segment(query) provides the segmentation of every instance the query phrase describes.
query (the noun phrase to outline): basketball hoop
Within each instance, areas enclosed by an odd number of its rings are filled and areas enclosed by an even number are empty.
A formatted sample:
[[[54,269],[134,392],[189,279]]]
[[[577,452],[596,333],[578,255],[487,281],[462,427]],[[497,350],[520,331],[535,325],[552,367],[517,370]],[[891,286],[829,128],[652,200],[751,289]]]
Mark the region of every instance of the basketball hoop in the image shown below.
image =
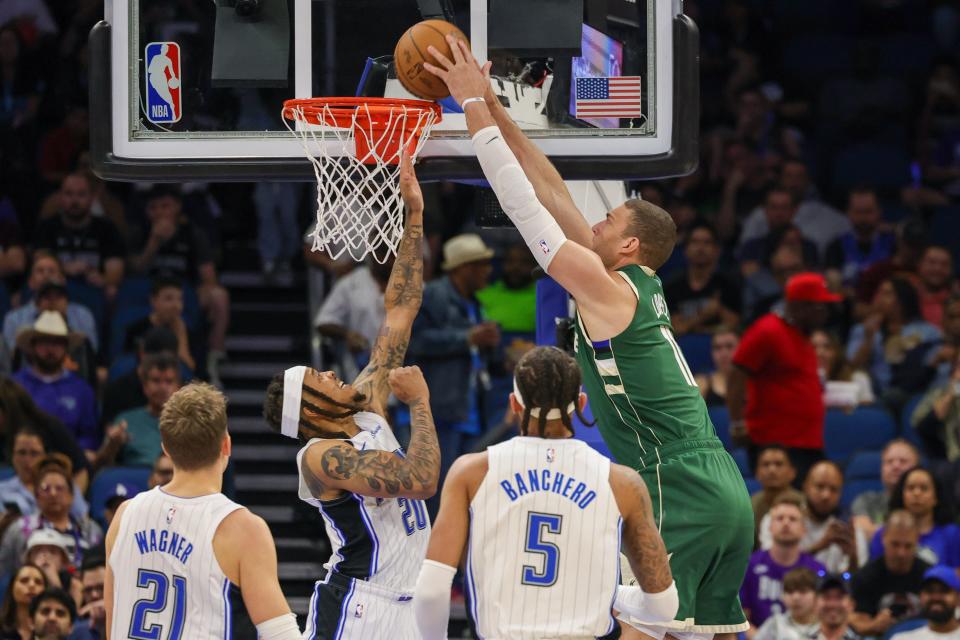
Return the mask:
[[[335,260],[346,251],[355,261],[361,261],[370,253],[381,265],[396,253],[403,231],[403,203],[399,188],[399,167],[402,149],[408,151],[414,161],[435,124],[441,120],[441,107],[434,102],[405,99],[355,97],[341,97],[286,100],[282,112],[287,128],[300,139],[306,156],[313,166],[317,182],[317,225],[312,234],[314,251],[322,250]]]

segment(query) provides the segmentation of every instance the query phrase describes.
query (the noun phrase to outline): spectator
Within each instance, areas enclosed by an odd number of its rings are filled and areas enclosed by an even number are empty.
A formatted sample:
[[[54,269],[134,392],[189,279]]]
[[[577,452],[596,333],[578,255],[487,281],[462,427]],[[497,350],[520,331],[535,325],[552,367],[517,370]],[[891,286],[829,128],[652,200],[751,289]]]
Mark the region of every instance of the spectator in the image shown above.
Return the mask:
[[[920,611],[919,593],[924,574],[930,565],[916,556],[919,534],[914,518],[909,512],[900,510],[889,513],[884,530],[884,551],[881,557],[872,560],[852,577],[852,591],[855,602],[855,609],[850,621],[852,627],[861,635],[872,636],[881,636],[900,621],[916,616]]]
[[[716,220],[717,229],[720,236],[725,242],[733,238],[739,221],[764,201],[764,197],[771,185],[770,177],[764,166],[760,156],[754,148],[745,142],[735,140],[726,144],[722,153],[723,157],[721,162],[714,163],[715,168],[710,168],[712,173],[722,173],[721,205]]]
[[[52,310],[60,312],[66,319],[68,326],[87,337],[96,352],[99,348],[98,332],[93,314],[85,306],[68,301],[68,292],[64,286],[65,278],[58,259],[52,255],[44,252],[36,252],[27,282],[28,289],[33,294],[30,300],[18,308],[8,312],[4,318],[3,335],[10,352],[16,347],[16,339],[18,331],[33,324],[41,311]]]
[[[782,313],[784,305],[784,293],[786,284],[789,279],[805,270],[802,252],[793,245],[781,243],[769,258],[769,264],[763,265],[745,280],[743,295],[743,317],[747,324],[751,324],[768,312]]]
[[[919,534],[918,557],[932,565],[944,564],[954,567],[960,566],[960,530],[952,521],[952,515],[947,502],[948,498],[937,478],[927,470],[921,467],[914,467],[904,473],[891,495],[890,504],[890,511],[904,509],[911,513],[916,521]],[[882,526],[873,537],[870,548],[870,558],[878,558],[884,554],[884,530]]]
[[[912,284],[917,285],[917,268],[921,257],[927,245],[927,231],[924,222],[918,218],[910,218],[898,224],[896,230],[895,250],[892,257],[877,262],[861,272],[858,283],[855,289],[856,303],[855,312],[858,317],[864,317],[869,314],[878,289],[885,280],[898,277],[906,279]]]
[[[75,625],[77,629],[83,628],[91,640],[106,640],[106,616],[104,599],[105,560],[103,555],[96,553],[85,559],[81,571],[80,578],[82,586],[83,602],[78,614],[82,621]]]
[[[35,487],[36,463],[45,457],[47,453],[41,432],[29,426],[24,426],[18,430],[13,440],[12,458],[15,475],[6,480],[0,481],[0,494],[2,498],[5,515],[14,519],[19,516],[29,516],[38,512]],[[73,502],[70,513],[74,518],[81,519],[87,515],[88,507],[79,488],[75,483]],[[0,528],[0,536],[6,527]]]
[[[180,386],[179,364],[176,358],[167,353],[146,356],[139,369],[141,374],[144,395],[147,400],[147,405],[118,414],[115,424],[107,429],[103,445],[97,455],[97,465],[107,465],[117,463],[127,466],[150,466],[162,452],[159,428],[159,415],[165,403]]]
[[[478,292],[477,297],[480,303],[485,317],[489,320],[497,323],[503,332],[515,334],[523,334],[527,337],[533,336],[536,330],[536,281],[533,274],[538,265],[524,243],[516,243],[507,248],[503,258],[501,278]]]
[[[801,550],[800,544],[805,534],[804,523],[805,515],[802,501],[785,494],[775,502],[768,515],[773,543],[769,549],[756,551],[751,556],[740,594],[741,604],[752,628],[760,627],[771,615],[782,613],[781,595],[783,578],[790,571],[799,567],[804,567],[816,573],[823,573],[826,569],[811,556]]]
[[[370,348],[374,343],[385,317],[384,294],[394,262],[392,257],[382,265],[370,256],[365,263],[336,281],[315,317],[314,325],[318,333],[325,337],[342,341],[341,345],[355,358],[349,366],[363,367],[369,358]],[[345,372],[342,377],[351,377]]]
[[[939,460],[946,460],[952,463],[960,459],[960,353],[957,352],[951,377],[946,383],[934,386],[924,395],[911,416],[911,425],[922,440],[925,452],[932,458]]]
[[[852,521],[857,528],[863,531],[866,539],[872,539],[877,529],[886,519],[891,496],[901,477],[907,470],[917,466],[920,461],[919,453],[912,443],[898,437],[886,444],[881,455],[880,477],[884,488],[882,491],[866,491],[857,496],[851,506]]]
[[[825,322],[827,310],[826,304],[839,301],[840,297],[829,292],[821,275],[806,272],[789,279],[786,289],[787,304],[783,315],[769,314],[759,320],[744,333],[733,359],[734,367],[728,380],[727,401],[731,422],[731,432],[738,443],[746,441],[751,460],[751,467],[756,469],[756,455],[761,446],[780,443],[787,448],[801,483],[811,465],[823,456],[823,425],[825,414],[815,351],[808,336]]]
[[[0,639],[5,640],[28,640],[32,633],[32,619],[30,613],[30,602],[47,588],[46,577],[43,571],[35,565],[24,564],[11,574],[5,593],[2,609],[0,609]]]
[[[16,345],[25,355],[29,364],[13,375],[13,379],[24,387],[40,408],[62,421],[64,425],[73,435],[78,443],[89,455],[100,447],[100,435],[97,423],[97,409],[93,390],[88,383],[75,374],[66,369],[67,350],[81,341],[82,337],[68,329],[61,314],[49,310],[39,315],[32,328],[19,332]]]
[[[36,248],[47,250],[59,259],[67,277],[83,281],[92,286],[103,289],[107,298],[112,298],[124,274],[124,244],[118,231],[112,223],[102,217],[93,217],[91,210],[93,186],[85,174],[73,173],[63,178],[61,189],[62,210],[59,216],[42,221],[38,226]]]
[[[739,335],[731,329],[720,327],[714,333],[711,339],[711,356],[713,364],[713,371],[707,374],[696,374],[695,379],[708,406],[726,406],[727,382],[733,366],[733,355],[739,342]]]
[[[859,558],[866,562],[867,541],[862,535],[858,536],[853,528],[838,517],[843,486],[843,473],[834,462],[823,460],[812,466],[803,484],[803,492],[807,507],[805,526],[805,535],[801,542],[801,548],[813,556],[831,572],[855,571],[860,565]],[[760,521],[760,548],[770,548],[773,543],[768,522]]]
[[[86,456],[73,437],[60,421],[40,410],[26,391],[10,378],[0,378],[0,435],[4,444],[0,448],[0,452],[5,453],[12,448],[15,435],[19,429],[29,427],[41,433],[44,441],[44,447],[48,452],[63,454],[69,459],[75,471],[74,480],[81,490],[85,490],[89,481],[88,464]]]
[[[69,461],[63,456],[52,453],[38,463],[36,497],[40,513],[21,518],[9,527],[0,541],[0,574],[12,571],[19,562],[31,533],[38,529],[51,528],[74,539],[74,557],[70,559],[75,565],[79,565],[86,550],[100,542],[102,538],[102,530],[88,517],[78,519],[71,516],[73,486]]]
[[[85,106],[78,104],[68,105],[60,126],[48,132],[40,142],[39,155],[39,166],[40,174],[49,185],[60,184],[71,176],[70,172],[76,167],[82,153],[88,148],[89,126],[89,113]]]
[[[291,260],[298,253],[300,238],[297,220],[300,200],[303,192],[302,185],[288,182],[276,182],[258,181],[255,186],[253,195],[258,221],[257,245],[260,255],[263,273],[269,280],[275,273],[287,274],[291,272]]]
[[[489,377],[488,364],[500,342],[500,332],[496,323],[484,320],[475,294],[486,286],[491,272],[490,260],[493,253],[476,234],[463,234],[448,240],[443,247],[445,277],[431,281],[425,285],[421,310],[414,324],[408,354],[420,366],[431,389],[431,403],[441,450],[441,482],[454,459],[465,452],[467,439],[482,434],[486,426],[482,411],[484,395]]]
[[[930,381],[931,374],[929,368],[923,365],[931,363],[942,338],[940,330],[922,319],[916,289],[906,279],[892,277],[881,284],[874,299],[870,315],[852,328],[847,346],[847,357],[855,368],[868,370],[881,396],[888,396],[892,389],[894,393],[914,393],[922,390]]]
[[[123,347],[125,352],[136,352],[137,346],[152,327],[165,327],[176,335],[178,348],[177,357],[192,371],[196,368],[190,349],[191,340],[183,316],[183,285],[181,280],[169,277],[159,277],[151,283],[150,305],[151,311],[150,315],[127,326]]]
[[[923,576],[923,581],[920,591],[920,600],[923,616],[928,622],[927,626],[911,631],[895,634],[891,640],[946,640],[960,638],[960,623],[956,616],[956,610],[960,602],[960,580],[952,567],[938,566],[928,569]]]
[[[797,210],[797,201],[791,192],[779,187],[773,187],[765,196],[764,211],[768,229],[767,234],[745,242],[738,251],[743,276],[748,277],[757,271],[763,262],[768,262],[784,235],[794,230],[798,237],[794,240],[801,251],[806,265],[811,266],[819,264],[817,247],[794,225],[793,220]]]
[[[131,269],[135,272],[153,277],[163,275],[177,278],[196,286],[200,305],[207,315],[210,325],[208,340],[209,350],[206,369],[211,381],[219,385],[219,362],[225,358],[225,338],[229,322],[230,305],[228,292],[218,281],[211,247],[203,233],[183,215],[182,198],[179,192],[169,187],[158,186],[151,191],[147,199],[147,214],[151,224],[150,231],[146,238],[134,245],[136,249],[130,260]]]
[[[846,359],[842,344],[835,334],[822,330],[816,330],[811,336],[811,341],[816,351],[820,376],[824,383],[824,401],[827,408],[843,408],[851,410],[862,404],[872,404],[875,400],[869,376],[862,371],[853,369]]]
[[[845,287],[855,287],[861,274],[868,268],[892,257],[895,249],[895,239],[893,234],[882,229],[882,211],[876,191],[869,187],[856,187],[849,192],[846,212],[852,229],[830,244],[826,253],[826,267],[836,280],[842,281]]]
[[[816,634],[809,636],[812,640],[860,640],[860,638],[849,625],[849,619],[853,609],[853,603],[850,595],[848,582],[844,577],[828,575],[822,578],[817,590],[816,606],[817,616],[820,622],[820,628]]]
[[[850,220],[821,200],[815,186],[812,182],[806,164],[800,159],[786,159],[782,165],[779,186],[792,194],[798,206],[792,221],[805,237],[815,243],[820,257],[824,256],[828,246],[839,237],[851,230]],[[754,239],[764,237],[770,230],[764,209],[756,208],[746,220],[739,241],[741,246]]]
[[[151,474],[148,479],[148,488],[150,489],[167,484],[172,479],[174,470],[172,462],[166,453],[161,453],[154,462]]]
[[[804,495],[791,486],[796,476],[796,471],[785,448],[778,445],[770,445],[763,448],[758,455],[756,473],[756,477],[762,488],[751,497],[752,504],[755,516],[755,527],[758,532],[762,531],[769,533],[769,518],[762,529],[761,523],[770,510],[772,505],[783,495],[789,495],[793,500],[801,501]]]
[[[774,614],[766,620],[754,636],[752,640],[805,640],[812,634],[817,632],[819,625],[816,615],[815,604],[816,595],[815,590],[818,578],[814,572],[804,566],[787,572],[783,577],[782,601],[787,611]]]
[[[143,406],[147,403],[147,398],[143,394],[141,374],[139,369],[147,355],[161,353],[167,353],[175,356],[178,350],[178,341],[175,334],[165,327],[153,327],[145,335],[137,350],[137,368],[116,378],[108,383],[104,391],[103,414],[103,425],[113,424],[117,415],[121,412]],[[189,371],[181,367],[181,382],[186,382]]]
[[[124,483],[117,483],[110,491],[104,504],[103,521],[108,530],[117,510],[122,503],[132,498],[139,493],[139,489],[132,485]]]
[[[53,588],[48,588],[33,600],[30,605],[30,612],[33,625],[33,640],[67,640],[72,632],[77,615],[76,606],[70,595],[61,589]]]
[[[0,127],[9,131],[15,130],[31,123],[34,119],[40,102],[39,97],[41,82],[36,73],[27,60],[20,34],[13,24],[0,20],[0,86],[3,92],[3,99],[0,103]]]
[[[75,579],[71,571],[71,559],[74,555],[72,547],[74,543],[73,539],[52,529],[37,529],[32,532],[28,540],[24,559],[25,563],[37,566],[44,572],[47,580],[47,586],[62,589],[70,594],[78,605],[82,600],[82,587],[79,580]]]
[[[741,302],[740,283],[718,269],[721,250],[718,235],[713,227],[704,220],[692,224],[684,249],[687,266],[672,277],[664,286],[664,294],[668,302],[674,331],[678,335],[689,333],[708,333],[720,326],[737,326],[740,318]]]
[[[945,383],[951,376],[956,357],[960,351],[960,296],[953,296],[947,300],[944,306],[943,325],[943,344],[936,351],[929,364],[935,371],[934,386]]]
[[[930,245],[924,251],[917,268],[917,275],[919,280],[917,288],[919,296],[922,317],[927,322],[941,329],[943,328],[944,305],[950,296],[954,285],[953,270],[953,260],[950,250],[940,245]]]

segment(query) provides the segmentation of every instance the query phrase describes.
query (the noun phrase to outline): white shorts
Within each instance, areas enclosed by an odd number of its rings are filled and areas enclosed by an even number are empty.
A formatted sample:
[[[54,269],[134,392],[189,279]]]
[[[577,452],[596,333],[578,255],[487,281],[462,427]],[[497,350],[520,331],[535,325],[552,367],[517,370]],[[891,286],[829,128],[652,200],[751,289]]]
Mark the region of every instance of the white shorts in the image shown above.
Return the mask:
[[[349,639],[420,640],[412,604],[412,594],[399,593],[359,580],[347,578],[339,574],[330,574],[316,583],[310,603],[306,625],[303,635],[304,640],[345,640]]]

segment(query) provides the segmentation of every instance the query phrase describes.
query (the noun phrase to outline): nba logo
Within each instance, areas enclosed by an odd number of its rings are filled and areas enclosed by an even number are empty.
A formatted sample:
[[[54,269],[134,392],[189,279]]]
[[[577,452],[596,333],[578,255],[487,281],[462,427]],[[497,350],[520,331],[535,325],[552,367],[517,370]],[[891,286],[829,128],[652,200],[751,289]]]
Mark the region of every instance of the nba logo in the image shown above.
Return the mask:
[[[176,513],[176,509],[175,507],[171,507],[168,511],[166,516],[166,520],[167,524],[171,524],[174,518]]]
[[[546,241],[547,240],[539,240],[539,245],[544,254],[549,254],[550,250]]]
[[[554,462],[556,458],[556,452],[554,448],[548,448],[546,452],[546,459],[548,463]]]
[[[149,122],[166,124],[178,122],[181,118],[181,87],[180,46],[174,42],[154,42],[147,45],[145,51],[146,85],[146,116]]]
[[[364,610],[364,606],[361,602],[356,605],[355,612],[355,618],[361,618],[363,614]]]

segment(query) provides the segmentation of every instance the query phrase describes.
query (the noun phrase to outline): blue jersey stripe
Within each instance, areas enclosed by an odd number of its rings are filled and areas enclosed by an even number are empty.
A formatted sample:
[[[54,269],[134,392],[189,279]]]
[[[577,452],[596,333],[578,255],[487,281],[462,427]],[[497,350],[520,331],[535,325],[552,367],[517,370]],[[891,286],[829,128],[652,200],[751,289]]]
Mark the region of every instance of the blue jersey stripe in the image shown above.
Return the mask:
[[[379,555],[379,540],[374,527],[364,504],[364,498],[356,494],[352,494],[354,499],[358,501],[361,517],[372,541],[372,549],[370,563],[368,572],[368,576],[375,575],[378,567]]]
[[[225,578],[223,586],[224,616],[224,640],[231,640],[232,636],[232,612],[230,600],[230,580]]]
[[[350,601],[354,593],[355,587],[355,581],[351,579],[350,589],[343,601],[340,612],[340,618],[334,640],[339,640],[342,634],[347,616],[347,609]]]

